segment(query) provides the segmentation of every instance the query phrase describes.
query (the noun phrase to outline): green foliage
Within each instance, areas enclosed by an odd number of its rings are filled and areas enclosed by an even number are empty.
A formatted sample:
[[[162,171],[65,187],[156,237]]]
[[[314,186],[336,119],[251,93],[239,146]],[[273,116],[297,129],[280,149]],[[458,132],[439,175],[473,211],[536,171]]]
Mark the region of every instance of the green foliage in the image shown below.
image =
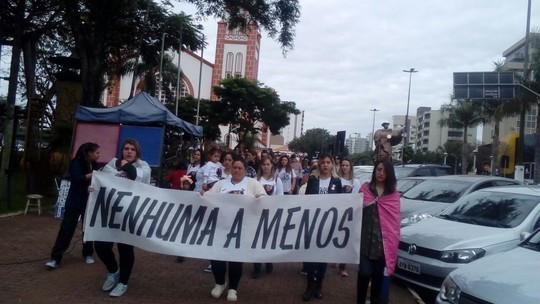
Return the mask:
[[[203,127],[205,139],[213,141],[219,139],[221,135],[219,127],[219,123],[213,107],[214,102],[202,98],[200,102],[199,114],[200,118],[199,121],[199,125]],[[195,125],[196,121],[197,100],[191,96],[179,99],[178,106],[178,117]],[[167,99],[166,107],[173,113],[176,113],[176,103],[172,99]]]
[[[280,101],[278,94],[272,88],[266,87],[257,82],[242,78],[235,77],[225,79],[221,82],[221,86],[214,86],[214,92],[219,99],[213,103],[213,109],[219,123],[232,126],[233,133],[239,134],[239,146],[244,139],[245,134],[253,134],[262,130],[263,124],[267,126],[273,134],[278,134],[281,129],[289,124],[289,114],[299,114],[294,102]]]
[[[307,130],[302,136],[296,138],[290,142],[288,146],[290,151],[299,152],[303,152],[307,153],[310,157],[314,157],[317,153],[317,152],[322,153],[329,152],[328,146],[333,146],[334,142],[333,138],[327,130],[322,128],[315,128]]]
[[[250,22],[254,21],[261,27],[268,32],[269,36],[277,40],[281,44],[284,51],[292,49],[295,32],[294,27],[298,23],[300,15],[300,5],[298,0],[261,0],[255,1],[233,0],[221,1],[199,0],[187,0],[196,5],[200,14],[204,16],[213,16],[227,20],[231,29],[239,27],[246,29]]]
[[[355,165],[373,165],[374,163],[374,156],[372,151],[365,151],[361,153],[356,153],[351,155],[350,158],[354,166]]]

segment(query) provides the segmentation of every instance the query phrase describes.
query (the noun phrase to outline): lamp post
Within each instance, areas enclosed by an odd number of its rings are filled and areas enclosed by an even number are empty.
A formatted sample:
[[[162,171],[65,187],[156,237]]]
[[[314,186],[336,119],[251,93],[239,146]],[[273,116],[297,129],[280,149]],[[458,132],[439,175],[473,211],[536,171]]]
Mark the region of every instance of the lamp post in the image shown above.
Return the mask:
[[[199,117],[200,105],[201,95],[200,97],[201,91],[202,71],[203,62],[204,50],[204,44],[205,36],[203,32],[202,35],[202,40],[201,45],[202,43],[201,54],[199,72],[198,94],[197,104],[196,121],[196,123],[197,127],[199,124]],[[202,30],[202,25],[198,28]]]
[[[410,70],[403,70],[403,72],[409,73],[409,82],[408,93],[407,106],[405,120],[405,130],[406,132],[403,145],[402,146],[401,162],[404,164],[404,151],[405,147],[409,145],[409,133],[410,135],[409,128],[409,118],[408,120],[409,112],[410,98],[411,86],[412,74],[418,72],[418,71],[413,68],[408,69]]]
[[[178,68],[177,77],[176,94],[176,98],[175,102],[176,108],[175,115],[178,116],[178,104],[180,95],[182,91],[181,88],[181,63],[182,43],[182,23],[180,26],[179,40],[178,55]]]
[[[162,85],[163,71],[163,66],[164,48],[164,42],[166,34],[167,33],[163,33],[162,36],[161,47],[160,64],[159,73],[158,92],[158,100],[162,101],[161,100]]]
[[[372,145],[372,151],[376,150],[375,149],[374,144],[374,133],[375,119],[375,115],[377,111],[381,111],[375,108],[373,109],[369,110],[373,112],[373,117],[372,134],[372,142],[371,147]]]

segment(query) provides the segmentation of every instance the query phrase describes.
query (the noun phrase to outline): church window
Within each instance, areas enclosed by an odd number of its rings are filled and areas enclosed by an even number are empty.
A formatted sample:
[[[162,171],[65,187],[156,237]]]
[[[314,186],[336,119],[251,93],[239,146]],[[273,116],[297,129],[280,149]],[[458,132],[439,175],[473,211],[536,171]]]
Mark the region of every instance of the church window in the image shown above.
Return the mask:
[[[235,72],[235,76],[241,76],[242,74],[243,58],[243,54],[241,53],[237,53],[236,56]]]

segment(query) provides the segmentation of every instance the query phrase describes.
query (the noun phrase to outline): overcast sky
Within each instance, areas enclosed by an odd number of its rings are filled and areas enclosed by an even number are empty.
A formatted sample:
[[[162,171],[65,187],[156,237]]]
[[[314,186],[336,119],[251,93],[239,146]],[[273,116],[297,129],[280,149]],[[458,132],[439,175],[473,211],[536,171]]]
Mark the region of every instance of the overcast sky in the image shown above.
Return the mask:
[[[406,115],[409,74],[402,71],[414,68],[420,72],[413,73],[409,114],[415,116],[417,107],[428,106],[438,110],[443,103],[447,103],[452,92],[452,72],[493,71],[493,61],[502,59],[502,53],[526,34],[527,0],[334,0],[330,1],[314,0],[301,0],[301,18],[297,26],[294,50],[283,56],[279,45],[263,33],[260,56],[259,81],[277,90],[281,99],[295,101],[298,109],[305,111],[304,130],[315,128],[325,128],[333,134],[344,129],[348,135],[356,132],[366,136],[372,129],[373,113],[368,110],[376,107],[375,128],[379,128],[382,121],[391,121],[392,115]],[[207,20],[204,25],[209,44],[205,50],[204,57],[214,63],[216,26],[215,20]],[[539,27],[540,3],[532,1],[531,30]],[[187,12],[192,11],[184,2],[178,7]]]

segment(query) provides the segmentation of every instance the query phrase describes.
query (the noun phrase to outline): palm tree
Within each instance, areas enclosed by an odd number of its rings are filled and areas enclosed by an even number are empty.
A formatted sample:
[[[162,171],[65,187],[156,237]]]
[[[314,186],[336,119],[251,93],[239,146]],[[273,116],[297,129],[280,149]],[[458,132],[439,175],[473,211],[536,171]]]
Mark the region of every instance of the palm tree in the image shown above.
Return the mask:
[[[482,110],[481,103],[468,100],[458,100],[454,99],[448,104],[443,105],[441,108],[443,119],[439,122],[441,126],[447,125],[451,128],[456,128],[463,129],[463,144],[461,152],[462,166],[461,170],[462,174],[466,174],[467,165],[468,143],[467,139],[468,135],[468,129],[477,126],[484,121]]]

